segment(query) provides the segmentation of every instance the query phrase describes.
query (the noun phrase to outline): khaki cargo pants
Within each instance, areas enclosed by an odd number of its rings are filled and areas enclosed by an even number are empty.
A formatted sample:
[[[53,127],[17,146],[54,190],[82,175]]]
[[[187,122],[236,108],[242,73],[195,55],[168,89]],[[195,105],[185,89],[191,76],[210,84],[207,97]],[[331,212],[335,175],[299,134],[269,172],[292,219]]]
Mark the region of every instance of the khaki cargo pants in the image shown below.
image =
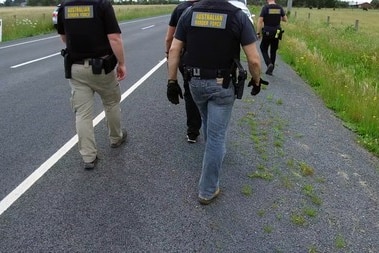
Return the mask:
[[[92,66],[85,60],[84,64],[72,64],[72,79],[70,79],[71,93],[71,105],[76,117],[76,129],[78,136],[78,145],[79,151],[83,158],[84,162],[91,162],[97,157],[97,148],[94,134],[93,117],[94,93],[98,93],[102,101],[108,126],[110,142],[115,143],[122,138],[121,122],[121,111],[120,107],[121,93],[119,84],[117,80],[115,70],[106,75],[103,70],[101,74],[95,76],[92,72]]]

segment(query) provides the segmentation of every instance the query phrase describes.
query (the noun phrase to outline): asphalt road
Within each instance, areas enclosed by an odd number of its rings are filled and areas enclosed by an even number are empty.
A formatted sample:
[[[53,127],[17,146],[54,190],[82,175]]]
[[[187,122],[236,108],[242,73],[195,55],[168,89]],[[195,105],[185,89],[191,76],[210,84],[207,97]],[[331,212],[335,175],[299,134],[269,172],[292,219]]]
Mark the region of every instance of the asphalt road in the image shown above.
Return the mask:
[[[197,144],[188,144],[185,139],[186,127],[183,101],[178,105],[171,105],[166,98],[166,66],[164,60],[164,38],[169,16],[158,18],[125,23],[121,25],[123,32],[129,76],[123,83],[122,121],[129,135],[127,144],[118,149],[111,149],[108,142],[105,122],[100,117],[95,129],[97,142],[102,158],[94,171],[85,171],[75,144],[74,118],[69,106],[69,86],[63,77],[62,58],[58,55],[20,67],[10,68],[18,64],[59,52],[62,45],[57,36],[43,36],[41,42],[12,46],[25,41],[0,44],[0,103],[1,107],[0,142],[0,211],[0,252],[379,252],[379,210],[378,181],[379,160],[356,144],[355,137],[291,68],[279,59],[273,76],[262,76],[271,83],[254,98],[246,86],[243,100],[236,100],[228,137],[227,152],[221,177],[221,196],[209,206],[200,206],[197,201],[197,187],[204,147],[202,137]],[[39,171],[27,190],[18,188],[34,171]],[[101,106],[98,100],[95,116],[101,113]],[[60,155],[56,160],[51,158],[58,150]],[[65,144],[73,148],[61,149]],[[9,199],[15,201],[7,205]]]

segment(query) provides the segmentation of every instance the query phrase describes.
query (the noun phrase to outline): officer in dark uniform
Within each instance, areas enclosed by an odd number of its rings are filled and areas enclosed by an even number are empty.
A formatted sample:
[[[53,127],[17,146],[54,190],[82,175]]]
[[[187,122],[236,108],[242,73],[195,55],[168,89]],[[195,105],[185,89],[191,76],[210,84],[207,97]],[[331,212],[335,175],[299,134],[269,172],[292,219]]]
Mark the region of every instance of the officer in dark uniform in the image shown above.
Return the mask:
[[[65,71],[71,87],[71,102],[73,110],[76,115],[76,128],[78,136],[78,147],[85,164],[85,169],[93,169],[98,159],[93,124],[93,116],[94,92],[98,93],[102,99],[108,126],[110,142],[113,149],[125,142],[127,134],[125,130],[121,130],[121,115],[120,106],[121,94],[119,82],[126,77],[123,43],[120,29],[111,4],[108,0],[64,0],[58,12],[58,32],[61,36],[62,41],[67,45],[64,51],[65,61]]]
[[[280,5],[276,4],[274,0],[267,0],[267,5],[264,6],[261,11],[260,16],[258,19],[257,29],[258,33],[258,37],[262,39],[260,46],[263,58],[267,67],[266,74],[272,75],[275,65],[276,58],[276,54],[283,31],[280,25],[281,21],[287,22],[287,17],[285,14],[284,10]],[[268,51],[270,47],[270,55]]]
[[[256,46],[257,39],[255,30],[246,14],[225,0],[201,0],[183,13],[177,26],[174,38],[169,51],[168,66],[168,86],[176,87],[178,97],[180,88],[177,82],[177,69],[179,65],[182,50],[185,44],[186,50],[183,57],[183,62],[186,67],[186,75],[190,76],[189,85],[192,96],[199,109],[202,119],[202,128],[205,141],[205,149],[201,176],[199,182],[199,192],[198,199],[201,204],[209,204],[220,194],[219,177],[224,156],[226,152],[226,135],[235,99],[235,91],[230,76],[233,65],[234,59],[239,59],[241,45],[247,57],[249,71],[252,77],[250,83],[256,87],[260,87],[260,76],[261,70],[259,53]]]
[[[187,119],[187,141],[190,143],[195,143],[200,133],[201,123],[201,118],[200,113],[194,101],[190,92],[189,87],[188,81],[183,77],[184,96],[185,104]],[[168,58],[168,52],[171,46],[172,41],[174,37],[175,30],[178,23],[180,17],[184,10],[191,6],[199,0],[190,0],[182,3],[177,6],[172,13],[169,23],[165,40],[166,51],[166,55]],[[174,104],[178,104],[179,100],[176,95],[174,90],[173,97],[169,96],[172,94],[169,86],[167,92],[169,101]],[[184,64],[180,63],[179,68],[180,71],[183,75],[183,65]]]

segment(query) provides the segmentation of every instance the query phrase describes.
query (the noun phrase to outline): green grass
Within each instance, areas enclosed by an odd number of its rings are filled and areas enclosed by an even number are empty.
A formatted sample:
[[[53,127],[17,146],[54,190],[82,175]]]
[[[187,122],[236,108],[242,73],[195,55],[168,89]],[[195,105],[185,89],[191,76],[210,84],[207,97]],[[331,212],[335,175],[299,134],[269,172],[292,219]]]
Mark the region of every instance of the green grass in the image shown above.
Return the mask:
[[[315,208],[309,207],[307,207],[303,209],[304,214],[308,216],[308,217],[312,217],[312,218],[317,216],[317,210]]]
[[[256,172],[249,173],[248,176],[250,178],[257,178],[270,181],[273,180],[274,176],[273,174],[267,171],[254,171]]]
[[[265,225],[263,228],[264,232],[267,233],[272,233],[273,231],[273,227],[269,225]]]
[[[378,90],[379,80],[378,70],[379,62],[379,30],[375,28],[379,11],[370,10],[369,13],[360,10],[342,9],[333,11],[326,9],[319,10],[301,9],[296,8],[291,12],[297,15],[291,15],[288,23],[283,25],[285,32],[280,45],[279,53],[285,61],[291,65],[314,89],[323,100],[326,106],[334,111],[345,123],[346,127],[357,133],[359,143],[379,157],[379,108],[378,104],[379,98]],[[355,20],[359,20],[358,25],[356,30]],[[329,16],[329,24],[327,21]]]
[[[339,235],[336,236],[335,240],[335,244],[336,248],[341,249],[346,247],[346,243],[344,238],[343,236],[339,234]]]
[[[290,218],[292,223],[298,226],[304,226],[306,225],[306,221],[305,217],[301,214],[300,214],[295,213],[290,216]]]
[[[252,187],[249,185],[243,185],[241,191],[243,195],[248,196],[252,196],[253,192]]]

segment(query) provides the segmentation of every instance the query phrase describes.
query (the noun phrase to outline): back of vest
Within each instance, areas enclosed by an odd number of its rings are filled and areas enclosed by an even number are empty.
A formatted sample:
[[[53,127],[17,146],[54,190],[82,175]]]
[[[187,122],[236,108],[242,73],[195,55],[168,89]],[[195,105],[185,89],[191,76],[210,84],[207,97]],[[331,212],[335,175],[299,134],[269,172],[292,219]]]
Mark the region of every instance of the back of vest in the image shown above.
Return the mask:
[[[66,44],[73,61],[80,60],[86,58],[94,58],[103,56],[111,53],[112,51],[105,31],[104,18],[103,20],[104,12],[102,9],[103,0],[98,0],[70,1],[71,0],[63,2],[62,6],[64,27],[66,36]]]
[[[226,1],[202,0],[193,6],[188,14],[187,22],[188,28],[186,38],[186,51],[184,55],[183,62],[188,66],[212,69],[227,69],[231,66],[235,57],[239,58],[240,50],[240,41],[235,13],[240,10]]]
[[[267,28],[279,28],[282,15],[281,16],[282,7],[276,4],[269,4],[264,7],[268,9],[265,10],[264,21],[264,26]]]

